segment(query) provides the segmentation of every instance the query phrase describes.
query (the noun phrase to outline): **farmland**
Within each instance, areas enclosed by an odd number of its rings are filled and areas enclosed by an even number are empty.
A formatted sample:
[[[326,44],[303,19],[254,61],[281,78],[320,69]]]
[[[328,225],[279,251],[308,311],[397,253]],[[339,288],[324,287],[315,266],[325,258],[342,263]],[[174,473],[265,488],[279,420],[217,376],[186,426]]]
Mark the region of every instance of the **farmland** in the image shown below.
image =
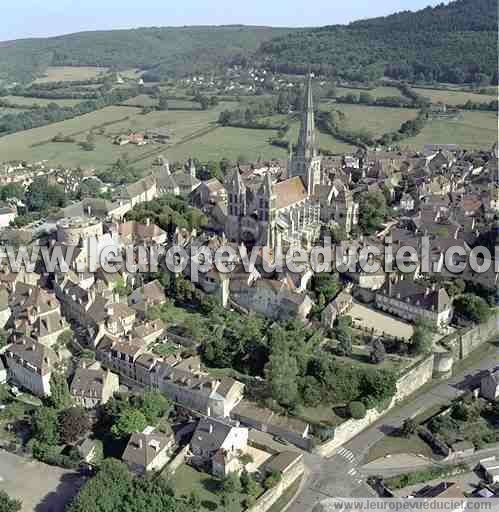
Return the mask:
[[[497,114],[494,112],[463,112],[463,119],[453,120],[434,120],[429,123],[418,136],[403,141],[401,146],[408,146],[415,149],[419,149],[425,144],[433,143],[438,144],[453,143],[461,145],[464,149],[475,149],[491,147],[498,137],[498,127]]]
[[[345,124],[348,129],[356,130],[365,129],[377,137],[387,132],[397,130],[403,122],[416,117],[417,111],[413,109],[385,108],[379,107],[371,107],[359,105],[336,105],[335,109],[345,114]]]
[[[374,98],[385,97],[403,97],[399,89],[395,87],[384,86],[380,86],[373,89],[365,89],[342,87],[337,87],[336,92],[338,96],[344,96],[349,94],[353,94],[358,95],[363,92],[368,93]]]
[[[472,92],[443,90],[419,88],[414,87],[415,91],[422,96],[430,98],[433,103],[441,102],[450,105],[460,105],[464,104],[468,101],[479,103],[486,103],[497,99],[497,95],[489,95],[474,93]]]
[[[64,66],[56,66],[52,67],[48,67],[43,76],[35,80],[35,83],[57,82],[62,81],[74,81],[94,79],[108,71],[108,68],[98,67],[94,67],[84,66],[80,67]]]
[[[203,161],[213,159],[218,160],[225,156],[229,158],[237,158],[243,155],[250,159],[280,157],[286,156],[285,150],[271,146],[268,142],[268,138],[277,135],[273,130],[260,130],[225,128],[217,128],[216,122],[221,111],[228,106],[222,102],[218,107],[207,111],[194,110],[155,111],[146,115],[142,115],[142,109],[134,107],[110,107],[70,120],[6,136],[0,139],[0,153],[4,160],[24,159],[34,161],[47,160],[51,163],[72,166],[93,167],[98,168],[110,165],[120,157],[126,155],[135,162],[137,167],[146,169],[158,153],[163,153],[173,160],[194,156]],[[172,140],[170,145],[118,146],[112,143],[115,136],[132,131],[144,131],[149,128],[165,127],[172,130]],[[93,130],[95,141],[95,151],[82,150],[78,143],[83,142],[90,130]],[[50,140],[58,133],[75,138],[76,143],[55,143]],[[195,103],[190,105],[196,107]]]
[[[29,106],[38,105],[42,107],[47,105],[51,103],[54,103],[62,107],[73,106],[77,104],[83,100],[79,99],[56,99],[58,100],[40,98],[19,96],[6,96],[1,99],[6,100],[12,104]]]

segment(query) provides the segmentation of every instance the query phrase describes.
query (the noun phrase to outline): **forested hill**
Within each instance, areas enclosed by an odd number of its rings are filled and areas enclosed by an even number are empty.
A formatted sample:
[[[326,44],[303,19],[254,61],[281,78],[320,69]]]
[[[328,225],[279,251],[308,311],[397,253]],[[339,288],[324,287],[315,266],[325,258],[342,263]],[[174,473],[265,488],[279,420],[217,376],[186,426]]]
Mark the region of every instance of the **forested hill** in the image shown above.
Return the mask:
[[[12,81],[27,81],[40,74],[49,66],[67,65],[112,67],[117,69],[138,68],[149,71],[148,75],[150,79],[179,75],[200,71],[212,70],[214,66],[251,55],[264,42],[274,37],[289,33],[292,29],[232,25],[234,26],[207,26],[144,28],[124,30],[85,32],[50,38],[28,39],[0,43],[0,78]]]
[[[421,80],[458,83],[476,81],[497,80],[497,0],[458,0],[447,5],[442,4],[433,8],[429,7],[416,12],[405,11],[390,16],[358,21],[345,26],[329,26],[287,34],[262,44],[259,54],[261,60],[283,72],[303,72],[310,62],[317,70],[348,79],[362,81],[375,79],[385,75],[397,79]]]

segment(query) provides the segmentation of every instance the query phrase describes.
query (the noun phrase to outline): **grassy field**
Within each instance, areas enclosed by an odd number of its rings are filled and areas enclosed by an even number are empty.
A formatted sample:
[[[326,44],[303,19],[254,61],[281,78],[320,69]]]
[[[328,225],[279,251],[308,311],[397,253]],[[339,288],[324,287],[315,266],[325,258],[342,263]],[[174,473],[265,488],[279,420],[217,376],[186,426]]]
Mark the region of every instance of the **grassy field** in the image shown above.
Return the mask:
[[[356,147],[343,142],[337,139],[326,133],[318,132],[318,143],[320,148],[326,150],[332,151],[334,153],[348,153],[354,151],[356,151]],[[290,129],[286,135],[286,140],[291,141],[295,144],[298,139],[300,125],[300,121],[295,121],[290,125]]]
[[[420,88],[415,88],[416,92],[421,95],[430,98],[433,104],[434,103],[442,102],[449,105],[455,105],[464,104],[468,101],[484,103],[489,102],[493,100],[497,100],[497,96],[481,94],[463,91],[457,91],[439,90]]]
[[[367,462],[371,462],[384,457],[387,455],[402,454],[412,454],[417,455],[421,454],[426,457],[431,459],[434,455],[429,445],[422,440],[418,435],[413,435],[408,438],[395,436],[386,436],[374,445],[370,450],[367,457]]]
[[[395,87],[381,86],[371,90],[342,87],[337,87],[337,95],[342,96],[349,94],[354,94],[358,95],[363,92],[369,93],[372,96],[377,98],[380,97],[385,97],[392,96],[403,97],[399,89]]]
[[[107,72],[108,68],[100,67],[82,67],[60,66],[56,66],[54,67],[48,67],[43,76],[34,81],[37,83],[67,81],[73,81],[93,79]]]
[[[1,99],[8,101],[13,104],[30,106],[34,105],[45,106],[51,103],[55,103],[62,107],[69,106],[73,106],[79,103],[84,100],[78,99],[59,99],[55,100],[38,98],[31,97],[15,96],[7,96]]]
[[[435,120],[430,122],[423,130],[420,134],[415,137],[403,140],[401,144],[404,147],[408,146],[415,149],[419,149],[425,144],[444,144],[448,143],[459,144],[465,149],[470,149],[489,148],[497,141],[498,135],[498,123],[497,114],[493,112],[463,112],[463,119],[455,120]]]
[[[346,115],[345,122],[346,128],[354,130],[364,129],[376,136],[380,136],[388,132],[395,131],[407,120],[415,118],[418,112],[414,109],[372,107],[357,105],[350,105],[343,104],[339,105],[334,105],[334,109],[342,112]]]

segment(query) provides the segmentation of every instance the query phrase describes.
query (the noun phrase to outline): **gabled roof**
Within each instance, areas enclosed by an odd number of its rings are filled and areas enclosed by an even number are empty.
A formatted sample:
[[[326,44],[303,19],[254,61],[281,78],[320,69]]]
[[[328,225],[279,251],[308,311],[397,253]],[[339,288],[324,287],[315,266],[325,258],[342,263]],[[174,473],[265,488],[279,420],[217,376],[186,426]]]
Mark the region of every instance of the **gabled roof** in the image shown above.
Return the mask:
[[[276,205],[278,209],[285,208],[302,201],[308,197],[306,189],[301,177],[296,176],[277,183],[274,188],[274,192],[277,198]]]

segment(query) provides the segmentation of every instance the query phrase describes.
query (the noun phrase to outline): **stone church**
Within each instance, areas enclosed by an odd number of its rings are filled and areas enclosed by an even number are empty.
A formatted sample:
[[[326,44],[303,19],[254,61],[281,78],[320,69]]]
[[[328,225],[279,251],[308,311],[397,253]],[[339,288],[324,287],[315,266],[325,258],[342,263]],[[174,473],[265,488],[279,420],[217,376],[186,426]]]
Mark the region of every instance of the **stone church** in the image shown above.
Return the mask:
[[[322,225],[338,225],[348,233],[357,224],[358,212],[358,204],[354,202],[347,185],[343,184],[337,179],[331,181],[324,171],[323,159],[318,150],[316,137],[312,85],[312,76],[310,75],[306,84],[300,132],[297,147],[290,155],[287,170],[287,177],[277,182],[270,172],[262,176],[254,176],[244,179],[237,167],[225,183],[228,199],[228,207],[225,234],[230,241],[256,246],[269,246],[275,253],[279,248],[286,250],[291,247],[300,247],[310,249],[319,236]]]

